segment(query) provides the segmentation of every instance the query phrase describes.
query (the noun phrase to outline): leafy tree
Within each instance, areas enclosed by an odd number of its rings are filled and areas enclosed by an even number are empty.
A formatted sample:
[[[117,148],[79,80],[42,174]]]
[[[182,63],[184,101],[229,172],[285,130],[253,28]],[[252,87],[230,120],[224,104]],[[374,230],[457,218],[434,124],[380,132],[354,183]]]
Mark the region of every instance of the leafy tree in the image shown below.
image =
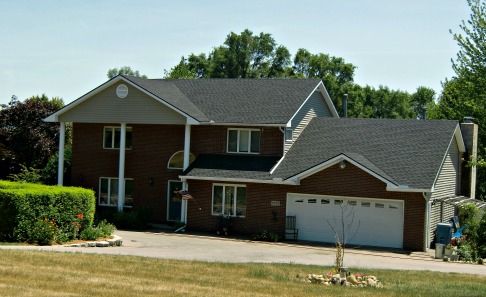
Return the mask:
[[[239,34],[232,32],[227,36],[223,45],[216,47],[207,55],[203,53],[198,55],[194,54],[190,54],[187,58],[182,57],[179,63],[169,71],[165,71],[165,78],[270,78],[285,77],[291,62],[290,59],[291,55],[285,47],[277,44],[271,34],[261,33],[255,36],[252,31],[246,29]]]
[[[486,127],[486,44],[485,40],[486,32],[486,2],[483,0],[466,0],[471,9],[470,19],[466,22],[464,20],[460,26],[462,33],[454,33],[450,31],[460,48],[455,61],[452,61],[452,67],[456,75],[450,79],[446,79],[443,85],[443,90],[438,103],[433,112],[434,117],[439,118],[461,120],[466,116],[473,116],[478,124],[483,129],[479,129],[478,150],[479,160],[484,160],[486,157],[486,130],[483,128]],[[478,162],[477,185],[477,196],[484,200],[486,197],[486,165],[482,162]]]
[[[413,111],[413,117],[418,119],[422,119],[422,108],[431,109],[435,106],[435,92],[433,89],[422,86],[417,88],[416,92],[411,95],[410,101],[410,107]]]
[[[147,76],[145,75],[141,75],[138,70],[132,70],[131,67],[127,66],[124,66],[120,68],[115,68],[109,69],[107,73],[107,77],[110,79],[118,75],[127,75],[145,78],[147,78]]]
[[[58,98],[49,99],[44,95],[30,97],[23,102],[15,100],[10,101],[10,103],[1,105],[0,116],[0,142],[2,147],[0,159],[2,166],[9,163],[7,172],[2,171],[3,177],[9,174],[17,173],[20,169],[20,165],[24,165],[25,168],[32,168],[41,169],[46,165],[47,160],[58,150],[59,124],[44,122],[43,119],[59,109],[64,105],[62,99]],[[66,139],[70,139],[70,129],[66,129]]]

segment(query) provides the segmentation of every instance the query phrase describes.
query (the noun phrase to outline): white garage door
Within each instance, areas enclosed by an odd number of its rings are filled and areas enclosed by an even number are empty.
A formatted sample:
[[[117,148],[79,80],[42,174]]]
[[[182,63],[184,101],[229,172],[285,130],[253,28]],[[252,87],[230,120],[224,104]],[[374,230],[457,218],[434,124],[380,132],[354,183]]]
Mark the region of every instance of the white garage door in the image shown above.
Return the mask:
[[[348,236],[347,244],[399,248],[403,248],[403,235],[404,213],[403,201],[391,200],[324,196],[297,194],[287,193],[287,215],[296,216],[297,227],[299,230],[299,239],[313,241],[335,243],[335,233],[332,228],[339,232],[342,232],[342,222],[341,217],[342,209],[345,209],[344,214],[344,226],[352,224]]]

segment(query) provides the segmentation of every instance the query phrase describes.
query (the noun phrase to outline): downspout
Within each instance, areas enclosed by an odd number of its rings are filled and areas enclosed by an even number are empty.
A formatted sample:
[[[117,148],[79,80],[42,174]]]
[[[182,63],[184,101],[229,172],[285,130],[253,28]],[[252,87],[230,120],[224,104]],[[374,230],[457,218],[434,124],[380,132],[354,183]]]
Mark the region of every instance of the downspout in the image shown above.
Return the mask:
[[[427,251],[428,247],[429,247],[430,237],[430,219],[431,205],[430,203],[431,193],[429,193],[423,192],[423,196],[425,200],[425,204],[426,208],[425,212],[425,221],[426,219],[424,237],[423,251]]]

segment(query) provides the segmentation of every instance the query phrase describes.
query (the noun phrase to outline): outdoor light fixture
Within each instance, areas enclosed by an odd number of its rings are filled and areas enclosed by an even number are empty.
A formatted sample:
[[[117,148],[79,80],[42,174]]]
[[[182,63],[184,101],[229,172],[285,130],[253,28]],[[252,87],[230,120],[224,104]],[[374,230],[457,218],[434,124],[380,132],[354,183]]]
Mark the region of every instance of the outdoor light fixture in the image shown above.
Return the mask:
[[[152,177],[149,177],[149,184],[152,185],[153,185],[153,181],[154,182]]]
[[[343,169],[346,167],[345,160],[341,160],[339,164],[340,168]]]

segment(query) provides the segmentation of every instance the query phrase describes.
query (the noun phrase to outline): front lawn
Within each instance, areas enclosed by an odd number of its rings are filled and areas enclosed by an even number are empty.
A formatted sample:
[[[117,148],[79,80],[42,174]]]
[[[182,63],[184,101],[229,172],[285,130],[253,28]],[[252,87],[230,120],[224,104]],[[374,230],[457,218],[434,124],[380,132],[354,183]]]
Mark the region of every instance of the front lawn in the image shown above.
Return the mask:
[[[125,256],[9,250],[0,250],[0,296],[182,296],[315,296],[483,296],[486,291],[486,276],[419,271],[403,271],[352,269],[352,271],[377,276],[383,284],[385,288],[356,288],[318,285],[305,282],[309,273],[323,274],[332,268],[327,267],[286,264],[236,264],[170,260]]]

